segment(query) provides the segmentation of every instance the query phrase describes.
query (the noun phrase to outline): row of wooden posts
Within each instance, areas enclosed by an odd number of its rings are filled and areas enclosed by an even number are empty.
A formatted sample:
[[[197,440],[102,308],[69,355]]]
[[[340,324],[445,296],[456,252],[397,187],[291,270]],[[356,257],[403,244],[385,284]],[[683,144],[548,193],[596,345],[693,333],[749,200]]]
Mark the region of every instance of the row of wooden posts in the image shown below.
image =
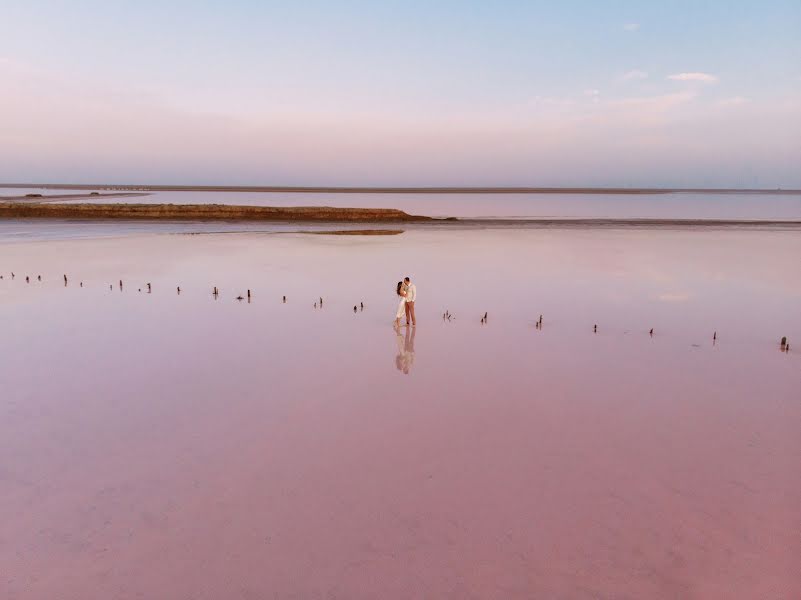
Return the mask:
[[[790,345],[786,336],[783,336],[780,341],[780,351],[785,352],[790,352]],[[235,298],[238,302],[247,299],[249,303],[253,294],[249,288],[246,293],[246,298],[240,295]],[[447,310],[442,315],[443,321],[449,322],[455,317]],[[216,299],[220,296],[220,289],[215,285],[212,289],[212,296]],[[539,319],[535,323],[536,329],[542,329],[543,325],[543,315],[539,315]],[[364,303],[362,302],[358,305],[354,305],[353,310],[354,313],[364,310]],[[323,307],[323,299],[321,296],[314,304],[315,309]],[[488,311],[480,319],[481,324],[488,324]],[[152,293],[152,287],[151,283],[146,283],[147,293]],[[65,287],[68,285],[69,279],[65,273],[63,279]],[[597,324],[593,324],[593,332],[597,334],[598,328]],[[122,290],[124,286],[123,281],[119,280],[119,289]],[[717,338],[717,332],[715,331],[712,338],[714,344]],[[649,336],[653,337],[655,329],[651,328],[649,332]],[[287,303],[287,297],[285,294],[282,298],[283,303]],[[16,276],[15,272],[11,272],[11,279],[14,280]],[[30,276],[25,276],[26,283],[30,283]],[[177,294],[181,295],[181,289],[179,285],[177,288]],[[37,280],[42,282],[42,276],[38,274]],[[0,273],[0,279],[5,278]],[[108,287],[113,290],[113,284]],[[84,287],[81,280],[80,287]]]

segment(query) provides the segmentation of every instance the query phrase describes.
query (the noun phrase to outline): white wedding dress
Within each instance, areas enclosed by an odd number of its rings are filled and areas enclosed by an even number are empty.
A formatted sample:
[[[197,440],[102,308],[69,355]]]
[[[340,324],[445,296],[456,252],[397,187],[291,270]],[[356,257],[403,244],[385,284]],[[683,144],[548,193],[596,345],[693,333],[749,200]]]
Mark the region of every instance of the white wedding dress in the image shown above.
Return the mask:
[[[405,311],[406,299],[403,295],[402,297],[401,295],[399,304],[396,315],[396,319],[400,319],[404,317],[405,315]]]

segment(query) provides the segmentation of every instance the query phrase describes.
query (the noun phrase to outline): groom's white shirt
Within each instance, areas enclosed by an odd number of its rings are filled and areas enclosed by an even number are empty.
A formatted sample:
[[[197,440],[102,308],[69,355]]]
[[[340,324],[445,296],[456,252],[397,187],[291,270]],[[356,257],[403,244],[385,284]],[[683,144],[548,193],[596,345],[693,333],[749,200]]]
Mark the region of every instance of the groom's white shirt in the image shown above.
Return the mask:
[[[410,284],[407,289],[406,301],[409,302],[415,302],[416,300],[416,287],[414,284]]]

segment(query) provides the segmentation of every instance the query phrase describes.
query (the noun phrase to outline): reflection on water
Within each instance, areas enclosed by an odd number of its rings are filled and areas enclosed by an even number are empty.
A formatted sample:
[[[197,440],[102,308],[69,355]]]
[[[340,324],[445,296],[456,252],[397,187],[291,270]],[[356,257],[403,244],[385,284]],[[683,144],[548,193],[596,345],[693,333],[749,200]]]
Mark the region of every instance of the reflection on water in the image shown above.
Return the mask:
[[[407,325],[405,328],[405,335],[401,335],[401,328],[395,324],[394,329],[396,336],[397,354],[395,358],[396,369],[406,375],[410,374],[415,358],[415,349],[414,345],[417,327]]]
[[[798,558],[801,554],[801,404],[798,400],[801,285],[801,235],[795,231],[409,230],[400,236],[212,235],[27,242],[0,245],[0,512],[0,563],[2,598],[410,598],[425,594],[433,598],[799,598]],[[414,361],[416,328],[390,329],[398,300],[386,293],[403,271],[427,292],[417,314],[424,346],[424,360]]]

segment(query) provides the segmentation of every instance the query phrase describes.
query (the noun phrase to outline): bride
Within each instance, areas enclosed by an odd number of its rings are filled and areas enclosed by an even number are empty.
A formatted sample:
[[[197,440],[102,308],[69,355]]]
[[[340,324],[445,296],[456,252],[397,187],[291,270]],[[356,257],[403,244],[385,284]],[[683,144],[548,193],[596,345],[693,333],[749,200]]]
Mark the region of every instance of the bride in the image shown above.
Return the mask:
[[[404,284],[401,280],[397,285],[396,292],[400,299],[396,315],[395,324],[396,327],[400,326],[400,322],[401,318],[405,315],[405,309],[407,292],[404,288]]]

